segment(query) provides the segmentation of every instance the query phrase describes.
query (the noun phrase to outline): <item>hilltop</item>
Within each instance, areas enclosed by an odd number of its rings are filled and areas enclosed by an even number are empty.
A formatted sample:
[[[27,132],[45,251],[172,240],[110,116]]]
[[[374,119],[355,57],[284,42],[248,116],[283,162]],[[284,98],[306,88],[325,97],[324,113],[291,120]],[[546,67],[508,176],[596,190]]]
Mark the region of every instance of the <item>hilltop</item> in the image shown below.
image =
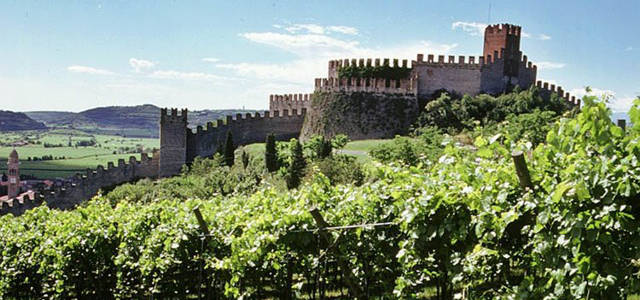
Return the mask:
[[[52,111],[38,111],[26,112],[26,115],[45,124],[51,128],[72,128],[81,130],[92,133],[121,135],[141,137],[158,137],[158,127],[160,115],[160,108],[154,105],[148,104],[135,106],[118,106],[100,107],[91,109],[76,113],[72,112]],[[203,110],[190,112],[190,127],[195,127],[199,125],[204,125],[208,122],[222,118],[226,115],[241,113],[255,112],[252,110]]]
[[[25,114],[23,113],[7,111],[0,111],[0,131],[8,131],[29,130],[33,130],[46,129],[46,125],[41,122],[34,120]]]

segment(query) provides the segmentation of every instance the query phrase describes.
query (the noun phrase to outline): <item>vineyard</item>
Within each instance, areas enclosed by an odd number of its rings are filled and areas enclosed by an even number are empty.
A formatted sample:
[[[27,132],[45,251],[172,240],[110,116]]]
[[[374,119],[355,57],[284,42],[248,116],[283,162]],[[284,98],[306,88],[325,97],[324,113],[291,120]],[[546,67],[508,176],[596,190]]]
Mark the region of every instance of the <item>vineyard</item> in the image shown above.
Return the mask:
[[[363,182],[337,184],[320,172],[312,172],[297,189],[287,191],[275,178],[255,179],[255,175],[244,175],[240,182],[256,182],[248,192],[227,192],[220,178],[238,177],[226,167],[186,171],[182,176],[121,186],[108,194],[98,196],[77,210],[61,212],[42,207],[28,211],[22,217],[0,217],[0,294],[7,298],[109,298],[304,299],[346,298],[489,299],[622,299],[640,292],[640,166],[640,99],[630,111],[632,125],[624,130],[612,123],[606,102],[586,96],[580,113],[568,112],[551,125],[540,145],[506,130],[484,136],[482,129],[466,146],[446,135],[431,155],[414,158],[415,163],[399,160],[374,162]]]

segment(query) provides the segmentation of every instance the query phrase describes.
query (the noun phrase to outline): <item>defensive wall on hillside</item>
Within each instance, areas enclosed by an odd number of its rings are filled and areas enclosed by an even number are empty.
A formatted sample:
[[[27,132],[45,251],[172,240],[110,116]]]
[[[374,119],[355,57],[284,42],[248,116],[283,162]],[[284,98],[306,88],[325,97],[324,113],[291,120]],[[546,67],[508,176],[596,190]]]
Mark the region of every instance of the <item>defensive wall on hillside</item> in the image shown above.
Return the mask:
[[[160,148],[159,177],[174,176],[179,173],[183,165],[192,162],[195,157],[211,157],[218,151],[219,147],[225,143],[227,133],[231,131],[234,145],[244,145],[253,143],[264,142],[268,134],[274,134],[276,140],[286,140],[299,137],[306,109],[302,108],[299,112],[297,109],[288,110],[283,108],[282,114],[278,111],[266,112],[262,115],[258,113],[245,115],[237,114],[235,119],[231,116],[227,116],[225,121],[218,119],[216,123],[208,122],[206,128],[198,126],[195,132],[187,127],[187,111],[183,109],[180,115],[177,109],[172,109],[170,115],[166,109],[161,109]]]
[[[77,174],[62,186],[55,187],[51,190],[45,190],[35,191],[31,193],[23,193],[21,197],[4,202],[0,202],[0,215],[11,214],[16,215],[20,215],[27,210],[41,205],[44,203],[51,208],[65,210],[75,208],[78,204],[95,196],[100,189],[110,188],[123,183],[132,181],[143,178],[153,178],[157,177],[158,169],[158,157],[157,153],[152,158],[148,157],[146,153],[143,153],[140,161],[131,156],[127,164],[123,158],[119,160],[117,166],[110,162],[106,168],[99,166],[95,170],[88,169],[85,174]]]

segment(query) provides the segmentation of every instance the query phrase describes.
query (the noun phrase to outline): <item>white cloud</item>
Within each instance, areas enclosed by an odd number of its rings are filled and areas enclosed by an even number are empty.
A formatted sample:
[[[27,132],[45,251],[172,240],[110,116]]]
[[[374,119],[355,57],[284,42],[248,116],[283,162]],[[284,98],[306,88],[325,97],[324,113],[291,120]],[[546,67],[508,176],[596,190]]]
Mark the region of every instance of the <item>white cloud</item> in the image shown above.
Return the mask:
[[[92,67],[76,65],[72,65],[72,66],[67,67],[67,70],[71,72],[78,73],[84,73],[96,75],[116,75],[116,73],[107,70],[94,68]]]
[[[621,97],[614,99],[610,104],[609,102],[609,107],[615,112],[628,112],[632,105],[633,105],[633,101],[637,98],[635,97]]]
[[[626,47],[624,51],[632,51],[633,49],[633,47],[631,46],[627,46],[629,47]]]
[[[318,34],[285,34],[273,32],[253,32],[249,33],[244,33],[239,36],[254,42],[271,46],[285,50],[301,56],[306,56],[311,57],[317,55],[318,51],[325,53],[339,53],[356,49],[359,43],[356,41],[349,41]]]
[[[156,63],[152,61],[142,59],[130,58],[129,61],[130,66],[138,73],[145,69],[149,69],[155,67]]]
[[[355,27],[332,25],[334,26],[324,26],[316,24],[293,24],[288,26],[276,25],[278,24],[272,26],[279,29],[283,29],[288,32],[293,34],[302,33],[307,33],[311,34],[324,35],[333,32],[348,35],[358,35],[358,31]]]
[[[358,34],[358,30],[357,29],[353,27],[343,26],[329,26],[328,25],[327,30],[334,32],[336,32],[349,35],[356,35]]]
[[[539,34],[538,37],[538,39],[543,40],[550,40],[551,38],[551,36],[544,34]]]
[[[592,96],[596,96],[600,98],[608,98],[608,105],[613,112],[627,112],[631,107],[634,100],[638,97],[628,96],[629,95],[621,96],[617,95],[616,91],[605,89],[595,88],[591,88],[591,92],[587,93],[585,88],[576,88],[569,91],[571,95],[576,96],[576,98],[581,98],[587,95]]]
[[[284,30],[288,31],[290,33],[297,33],[303,31],[314,34],[324,34],[326,29],[322,26],[315,24],[293,24],[293,25],[285,27],[284,26]]]
[[[221,60],[217,58],[206,57],[208,58],[202,58],[202,61],[206,62],[215,63]]]
[[[457,22],[452,23],[452,29],[454,30],[459,28],[465,32],[466,32],[473,36],[482,36],[484,33],[485,29],[488,25],[484,23],[455,21]]]
[[[485,23],[475,22],[471,22],[457,21],[452,23],[452,30],[460,29],[465,32],[472,36],[484,36],[485,28],[489,25]],[[548,40],[552,38],[548,35],[542,34],[536,35],[536,39],[543,40]],[[521,37],[526,38],[532,38],[533,34],[525,31],[521,31]]]
[[[564,68],[567,65],[563,63],[552,62],[542,61],[543,62],[538,62],[534,64],[541,70],[547,70]]]
[[[296,59],[283,63],[228,63],[215,65],[219,68],[230,70],[239,76],[253,79],[277,81],[281,83],[288,83],[307,86],[310,90],[313,86],[313,79],[319,77],[326,77],[327,61],[331,59],[362,58],[386,58],[415,59],[416,54],[420,53],[433,54],[447,54],[458,45],[456,44],[439,44],[427,41],[416,41],[399,44],[393,47],[375,48],[364,47],[357,41],[332,37],[326,35],[312,34],[292,34],[271,32],[253,33],[242,33],[241,36],[253,42],[278,48],[296,55]]]
[[[590,92],[586,92],[586,88],[575,88],[570,90],[569,93],[577,98],[581,98],[585,96],[585,95],[601,97],[606,98],[611,98],[615,99],[616,94],[614,91],[606,89],[594,88],[592,87]]]
[[[150,74],[149,77],[153,78],[162,79],[168,79],[191,80],[208,81],[225,80],[229,78],[213,74],[198,72],[184,72],[172,70],[158,70]]]

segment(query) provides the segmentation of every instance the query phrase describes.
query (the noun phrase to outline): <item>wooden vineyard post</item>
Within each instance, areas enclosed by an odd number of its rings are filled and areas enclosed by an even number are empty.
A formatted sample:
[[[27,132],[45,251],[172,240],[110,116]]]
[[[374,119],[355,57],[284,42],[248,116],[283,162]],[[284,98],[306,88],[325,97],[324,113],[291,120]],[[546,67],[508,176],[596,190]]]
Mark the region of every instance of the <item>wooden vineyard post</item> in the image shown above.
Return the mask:
[[[513,151],[512,156],[521,188],[524,190],[529,189],[533,190],[533,184],[532,184],[528,168],[522,151]]]
[[[617,120],[617,124],[623,131],[623,133],[626,129],[626,120],[624,119],[619,119]]]
[[[201,290],[204,270],[203,266],[204,262],[204,247],[206,240],[208,240],[210,232],[206,223],[199,209],[199,206],[196,206],[193,210],[199,225],[202,232],[200,257],[202,261],[200,265],[199,275],[198,292],[198,299],[202,299],[202,294]],[[207,282],[207,291],[209,284]]]
[[[332,250],[335,252],[337,261],[339,266],[343,273],[344,279],[352,294],[356,299],[367,299],[363,294],[362,289],[359,285],[351,272],[347,262],[341,254],[339,249],[340,248],[336,247]],[[319,235],[321,242],[321,247],[325,248],[327,252],[332,249],[326,249],[331,243],[331,237],[325,229],[331,226],[327,223],[324,219],[317,208],[313,207],[310,211],[310,213],[314,219],[318,227]]]

